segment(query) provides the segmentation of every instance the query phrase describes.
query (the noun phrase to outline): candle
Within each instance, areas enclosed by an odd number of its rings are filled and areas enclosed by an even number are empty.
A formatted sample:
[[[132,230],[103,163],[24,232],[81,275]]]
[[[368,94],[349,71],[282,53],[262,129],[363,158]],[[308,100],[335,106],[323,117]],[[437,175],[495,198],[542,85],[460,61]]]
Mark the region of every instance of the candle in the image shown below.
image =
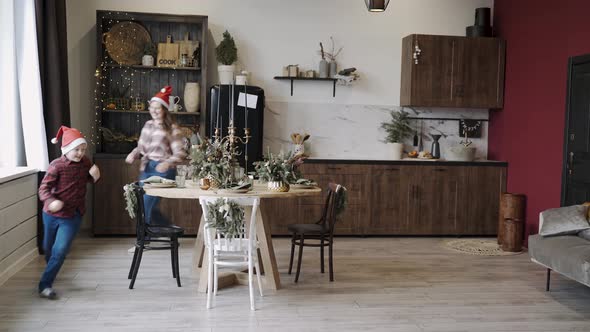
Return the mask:
[[[217,117],[216,123],[216,127],[214,128],[219,128],[219,124],[220,110],[220,101],[221,89],[221,85],[219,85],[219,88],[217,98],[216,119]]]
[[[234,91],[235,83],[232,79],[231,92],[231,109],[230,118],[230,122],[233,123],[234,117]]]
[[[247,97],[247,91],[246,82],[244,82],[244,86],[245,104],[245,123],[244,127],[247,128],[248,126],[247,122],[248,114]]]

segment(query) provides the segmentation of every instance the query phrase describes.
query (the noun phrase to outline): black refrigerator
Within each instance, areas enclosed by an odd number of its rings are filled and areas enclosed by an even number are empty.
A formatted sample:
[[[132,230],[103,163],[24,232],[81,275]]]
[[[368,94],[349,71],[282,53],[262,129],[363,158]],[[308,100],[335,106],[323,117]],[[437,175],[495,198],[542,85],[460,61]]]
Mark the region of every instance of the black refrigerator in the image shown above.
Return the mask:
[[[249,172],[254,171],[253,162],[262,160],[263,154],[263,125],[265,101],[264,90],[257,86],[233,85],[233,99],[232,96],[232,85],[215,85],[210,88],[207,98],[206,122],[206,134],[209,138],[213,136],[216,126],[221,127],[223,136],[228,135],[228,130],[230,114],[230,104],[233,103],[234,111],[234,125],[238,136],[243,137],[246,118],[246,103],[248,108],[247,117],[247,125],[250,129],[250,133],[251,137],[247,145],[240,145],[238,148],[241,153],[237,158],[241,167],[243,167]],[[245,157],[247,155],[248,164],[246,168]],[[239,103],[240,93],[242,96]],[[248,94],[248,98],[243,97]],[[256,102],[252,102],[255,98]]]

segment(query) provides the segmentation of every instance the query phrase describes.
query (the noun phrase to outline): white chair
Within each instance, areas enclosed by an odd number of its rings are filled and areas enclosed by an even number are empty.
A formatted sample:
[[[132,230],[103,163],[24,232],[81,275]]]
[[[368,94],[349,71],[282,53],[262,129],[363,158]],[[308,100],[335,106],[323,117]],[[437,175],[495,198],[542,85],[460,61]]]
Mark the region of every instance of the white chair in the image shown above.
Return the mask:
[[[208,204],[216,201],[220,197],[206,197],[202,196],[200,200],[206,224],[204,237],[208,260],[207,309],[211,308],[212,295],[217,295],[218,283],[218,266],[233,267],[248,267],[248,278],[251,310],[255,310],[253,283],[253,267],[256,266],[256,273],[260,296],[263,296],[262,285],[260,275],[260,269],[257,252],[258,246],[258,242],[256,239],[256,216],[260,199],[257,197],[234,197],[230,198],[224,197],[223,199],[233,201],[244,207],[251,207],[250,221],[247,228],[245,219],[238,235],[231,237],[227,237],[216,229],[208,226],[209,221],[207,220],[208,210]]]

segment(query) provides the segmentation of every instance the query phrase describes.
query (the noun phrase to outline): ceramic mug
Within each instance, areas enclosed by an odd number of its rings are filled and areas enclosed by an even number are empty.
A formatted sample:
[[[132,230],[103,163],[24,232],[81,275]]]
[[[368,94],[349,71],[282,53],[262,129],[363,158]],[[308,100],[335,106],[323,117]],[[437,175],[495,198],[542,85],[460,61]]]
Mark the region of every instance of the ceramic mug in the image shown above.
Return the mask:
[[[178,96],[174,96],[170,95],[169,98],[170,108],[170,112],[177,112],[181,110],[182,108],[183,107],[179,104],[180,102],[180,97]]]

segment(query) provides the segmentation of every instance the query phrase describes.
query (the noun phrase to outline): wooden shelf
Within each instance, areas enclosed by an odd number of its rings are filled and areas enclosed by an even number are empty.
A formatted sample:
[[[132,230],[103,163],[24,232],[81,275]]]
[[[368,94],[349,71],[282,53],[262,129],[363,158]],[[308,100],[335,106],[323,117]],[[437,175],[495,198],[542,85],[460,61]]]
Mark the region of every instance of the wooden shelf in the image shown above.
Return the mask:
[[[336,84],[337,80],[336,78],[318,78],[300,77],[280,76],[275,76],[274,79],[279,80],[289,80],[291,83],[291,96],[293,96],[293,81],[297,80],[308,81],[332,81],[333,83],[333,97],[335,97]]]
[[[149,111],[143,111],[123,110],[104,110],[101,112],[106,113],[116,113],[135,114],[149,114]],[[200,115],[200,112],[170,112],[171,116],[172,115],[191,116]]]
[[[132,65],[121,65],[113,63],[107,63],[104,67],[113,68],[129,69],[146,70],[151,70],[155,69],[160,70],[169,70],[190,71],[199,71],[202,69],[199,67],[162,67],[154,66]]]

